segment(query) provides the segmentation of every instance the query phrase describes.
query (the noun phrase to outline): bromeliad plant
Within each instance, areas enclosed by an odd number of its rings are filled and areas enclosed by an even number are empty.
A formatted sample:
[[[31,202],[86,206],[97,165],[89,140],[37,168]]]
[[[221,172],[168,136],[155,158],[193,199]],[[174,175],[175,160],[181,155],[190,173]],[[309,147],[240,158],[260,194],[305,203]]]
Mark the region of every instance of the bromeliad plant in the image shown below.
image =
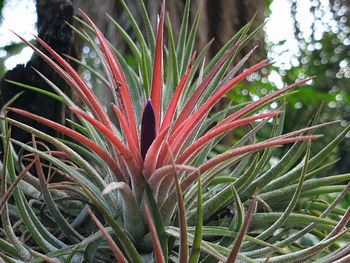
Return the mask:
[[[335,184],[349,181],[350,174],[338,175],[314,179],[334,163],[323,163],[335,147],[349,131],[348,127],[316,155],[310,156],[310,141],[319,137],[311,134],[315,129],[330,123],[317,125],[317,113],[310,127],[282,135],[284,111],[267,111],[270,103],[280,99],[312,79],[302,80],[248,104],[229,106],[218,113],[211,113],[212,108],[228,93],[251,74],[268,65],[265,60],[242,71],[243,64],[252,55],[253,50],[231,68],[234,57],[255,34],[249,32],[251,22],[243,28],[207,64],[204,59],[211,42],[198,55],[193,51],[199,18],[198,13],[191,28],[188,27],[190,0],[186,3],[182,25],[176,46],[168,18],[167,23],[168,49],[164,48],[165,2],[163,4],[155,37],[152,31],[143,1],[139,1],[147,38],[142,33],[127,5],[121,1],[131,23],[137,40],[136,44],[117,22],[111,20],[132,51],[138,68],[133,68],[106,39],[90,19],[83,13],[86,22],[80,20],[86,31],[76,31],[99,56],[105,74],[86,67],[108,90],[112,101],[111,105],[102,105],[83,78],[59,55],[37,36],[37,41],[51,56],[46,55],[25,39],[20,38],[39,55],[65,80],[81,99],[83,105],[77,105],[41,73],[37,72],[57,94],[36,89],[64,103],[77,116],[77,121],[69,120],[69,127],[19,109],[8,107],[1,118],[4,149],[0,203],[2,226],[0,245],[0,256],[7,262],[203,262],[293,262],[317,258],[324,263],[343,257],[350,246],[339,241],[349,238],[346,226],[350,218],[350,210],[337,207],[347,193],[349,186]],[[69,140],[55,138],[6,116],[6,111],[11,111],[46,125],[64,134]],[[219,153],[215,150],[224,135],[243,127],[249,130],[224,152]],[[34,139],[28,144],[10,138],[11,126],[17,126],[32,134]],[[273,167],[269,161],[275,152],[275,147],[290,143],[294,144]],[[256,141],[256,133],[268,126],[272,126],[270,139]],[[337,197],[328,205],[316,197],[326,193],[335,193]],[[54,173],[68,179],[57,183],[49,182]],[[18,157],[11,144],[19,145],[23,150]],[[307,247],[303,242],[306,238],[310,241]],[[29,172],[35,168],[36,177]],[[34,88],[18,84],[25,88]]]

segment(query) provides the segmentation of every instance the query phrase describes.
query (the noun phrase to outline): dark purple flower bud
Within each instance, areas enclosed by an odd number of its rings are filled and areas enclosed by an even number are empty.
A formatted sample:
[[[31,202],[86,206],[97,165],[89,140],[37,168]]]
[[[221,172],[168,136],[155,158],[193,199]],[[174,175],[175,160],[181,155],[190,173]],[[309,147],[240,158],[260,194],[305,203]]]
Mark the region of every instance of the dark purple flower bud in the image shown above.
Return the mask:
[[[147,153],[147,152],[154,140],[156,136],[156,127],[155,114],[153,106],[151,100],[148,100],[148,101],[144,109],[142,117],[141,132],[141,155],[144,160]]]

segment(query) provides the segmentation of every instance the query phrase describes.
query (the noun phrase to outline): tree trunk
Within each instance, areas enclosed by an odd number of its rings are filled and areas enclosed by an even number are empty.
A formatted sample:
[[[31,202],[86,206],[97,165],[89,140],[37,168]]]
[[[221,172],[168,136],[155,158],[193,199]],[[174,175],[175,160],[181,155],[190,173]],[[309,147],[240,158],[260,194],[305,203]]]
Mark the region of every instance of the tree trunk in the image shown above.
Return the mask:
[[[44,61],[38,56],[34,54],[30,61],[26,65],[20,64],[13,69],[7,72],[1,82],[1,86],[0,107],[2,107],[18,93],[24,90],[24,92],[11,106],[23,109],[54,121],[59,122],[63,122],[65,116],[65,112],[60,102],[37,92],[26,90],[10,83],[5,80],[11,80],[46,90],[52,91],[51,87],[32,69],[34,68],[43,74],[66,93],[70,93],[70,90],[61,77]],[[43,0],[37,0],[37,12],[38,18],[37,23],[39,36],[58,53],[62,55],[67,54],[76,57],[80,52],[73,47],[73,37],[72,30],[66,22],[73,24],[73,9],[72,2],[68,0],[53,0],[49,1]],[[56,136],[56,132],[49,128],[36,122],[9,112],[8,116],[49,134]],[[31,140],[31,135],[18,128],[12,127],[12,137],[23,142],[27,142]],[[39,49],[45,52],[42,47],[38,45]]]

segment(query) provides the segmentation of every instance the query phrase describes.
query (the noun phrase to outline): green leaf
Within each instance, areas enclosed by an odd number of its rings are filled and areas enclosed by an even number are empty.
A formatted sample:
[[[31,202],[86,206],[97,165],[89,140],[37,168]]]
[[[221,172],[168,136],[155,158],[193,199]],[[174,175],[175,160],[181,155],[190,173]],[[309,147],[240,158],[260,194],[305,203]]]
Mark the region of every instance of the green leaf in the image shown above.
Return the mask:
[[[333,237],[326,240],[323,240],[316,245],[315,245],[311,247],[296,251],[297,252],[290,253],[287,255],[278,256],[270,258],[268,262],[276,263],[301,261],[305,261],[311,258],[319,253],[329,246],[333,244],[336,240],[345,235],[348,231],[349,230],[346,230]]]
[[[252,182],[242,194],[242,199],[244,200],[249,197],[251,193],[252,193],[254,188],[258,187],[261,189],[272,180],[277,177],[282,173],[285,168],[285,166],[289,166],[292,161],[296,159],[294,158],[296,154],[302,146],[304,142],[296,142],[278,163],[278,164],[269,169],[267,172],[260,176]]]
[[[345,136],[350,130],[350,126],[348,126],[334,139],[316,155],[312,158],[310,159],[309,164],[310,170],[318,166],[334,149],[343,139]],[[299,174],[303,166],[299,165],[284,175],[270,182],[263,190],[263,192],[271,191],[271,190],[275,189],[279,189],[287,185],[292,181],[294,181],[298,176],[298,172]]]
[[[187,41],[187,37],[188,25],[190,10],[191,0],[186,0],[180,29],[179,34],[179,36],[177,48],[177,61],[179,62],[179,66],[178,70],[181,72],[186,68],[184,65],[184,60],[185,48]]]
[[[20,188],[14,188],[13,194],[15,201],[16,206],[18,209],[22,219],[28,230],[36,242],[43,250],[47,251],[51,251],[56,249],[65,245],[62,241],[59,240],[50,233],[43,225],[37,217],[29,205],[22,192]],[[10,142],[4,145],[8,145],[7,164],[7,168],[9,176],[9,183],[15,182],[17,177],[15,169],[12,151],[10,147]],[[14,234],[12,229],[11,231],[6,233],[11,236],[11,232],[13,233],[13,237],[11,240],[19,251],[20,256],[26,259],[30,258],[30,255],[28,255],[28,251],[18,242],[17,242]]]
[[[222,184],[226,184],[235,182],[238,179],[228,176],[219,176],[215,177],[209,184],[208,187],[211,187]]]
[[[337,222],[333,220],[320,218],[317,216],[313,216],[305,214],[291,213],[285,223],[284,226],[290,227],[301,228],[311,223],[316,223],[320,227],[324,227],[325,229],[329,229],[335,226]],[[250,225],[251,229],[263,229],[268,226],[272,225],[276,220],[281,217],[282,213],[280,212],[272,212],[268,213],[255,213],[252,218]]]
[[[221,254],[211,243],[204,241],[202,241],[201,244],[201,251],[203,251],[213,256],[219,260],[221,261],[225,261],[226,259],[226,257]],[[168,226],[166,229],[166,233],[170,236],[172,236],[176,238],[179,238],[180,234],[180,232],[178,228],[172,226]],[[194,238],[194,237],[192,234],[188,233],[188,237],[190,242],[192,243]]]
[[[198,10],[194,19],[194,21],[192,25],[192,27],[188,36],[188,40],[187,41],[184,55],[182,64],[180,65],[181,67],[181,74],[182,76],[185,72],[188,64],[192,55],[194,47],[195,41],[197,34],[199,23],[201,15],[201,10]],[[187,1],[190,2],[189,0]]]
[[[18,82],[10,80],[5,80],[5,81],[15,85],[23,88],[26,89],[30,90],[43,94],[56,100],[63,103],[64,101],[60,96],[51,92],[47,91],[43,89],[38,88],[28,85]]]
[[[147,52],[143,46],[142,48],[142,57],[141,70],[143,78],[143,83],[146,96],[146,98],[149,98],[150,96],[150,75],[151,73],[149,65],[148,67],[147,56]]]
[[[44,173],[42,168],[42,164],[38,155],[34,155],[34,157],[36,161],[36,169],[39,179],[44,200],[51,215],[53,220],[69,240],[74,243],[78,241],[83,239],[83,235],[82,237],[75,229],[74,230],[64,217],[58,208],[56,203],[53,198],[48,187],[48,183],[44,177]],[[36,148],[36,143],[34,140],[34,144]]]
[[[80,244],[79,244],[75,246],[71,249],[71,251],[63,263],[68,263],[72,262],[73,259],[75,255],[78,251],[80,246]]]
[[[302,189],[303,193],[307,193],[308,197],[312,194],[316,196],[322,193],[322,189],[329,187],[329,190],[332,191],[332,185],[349,181],[350,179],[350,174],[345,174],[341,175],[337,175],[326,177],[307,180],[304,184]],[[276,190],[271,191],[260,194],[260,197],[264,200],[270,203],[275,203],[281,202],[289,198],[297,187],[296,183],[288,186],[280,188]]]
[[[110,225],[114,231],[116,235],[120,241],[123,247],[128,255],[130,260],[133,262],[137,263],[141,263],[142,262],[141,257],[137,251],[135,247],[124,230],[114,218],[110,213],[105,205],[99,201],[97,197],[87,188],[84,186],[82,186],[85,192],[89,197],[93,203],[98,209],[105,219]]]
[[[227,247],[233,243],[234,239],[235,237],[236,239],[236,233],[242,228],[244,221],[244,207],[239,197],[238,193],[234,187],[232,187],[233,193],[234,191],[235,209],[235,214],[233,218],[229,228],[230,234],[229,236],[224,237],[220,243],[221,246]]]
[[[22,263],[22,261],[18,262],[20,261],[11,258],[5,254],[4,255],[1,251],[0,253],[0,257],[4,260],[5,263]]]
[[[121,36],[129,47],[134,56],[140,65],[141,63],[141,54],[137,46],[129,35],[118,22],[114,20],[111,16],[107,14],[107,16],[112,23],[116,29],[117,31]]]
[[[156,201],[153,195],[153,193],[148,183],[144,177],[145,176],[141,176],[142,180],[145,190],[147,196],[148,202],[150,206],[155,224],[159,240],[161,244],[165,261],[166,262],[168,262],[168,243],[163,220],[159,209]]]
[[[175,43],[174,40],[173,31],[172,29],[169,15],[167,15],[167,19],[166,23],[167,27],[167,31],[169,36],[169,47],[171,60],[171,64],[172,74],[170,75],[172,78],[173,89],[171,90],[174,92],[179,82],[178,62],[177,60]],[[170,64],[169,62],[167,63]],[[167,66],[170,67],[169,65]],[[170,88],[169,86],[168,89]]]
[[[2,129],[5,134],[5,137],[3,137],[4,153],[4,158],[3,165],[1,173],[1,196],[4,196],[7,190],[7,171],[10,176],[15,177],[14,172],[13,160],[12,158],[10,140],[10,132],[8,129],[8,124],[6,119],[0,123]],[[8,205],[6,201],[1,213],[2,226],[5,233],[10,242],[12,243],[14,248],[17,252],[16,252],[21,258],[25,260],[30,260],[31,256],[28,251],[22,243],[16,236],[13,230],[10,219],[8,209]],[[8,249],[10,248],[6,242],[4,247]],[[11,182],[11,177],[9,179]]]
[[[153,32],[151,23],[149,17],[147,13],[147,10],[145,5],[144,0],[139,0],[141,1],[137,1],[140,7],[143,20],[145,25],[147,37],[149,45],[151,52],[152,57],[154,56],[155,52],[155,37]]]
[[[238,256],[239,251],[241,247],[245,236],[248,230],[249,225],[251,217],[255,210],[257,205],[257,197],[253,195],[252,201],[251,199],[250,204],[245,216],[244,221],[235,240],[234,244],[231,250],[231,252],[226,262],[229,263],[234,263],[236,260]]]
[[[242,175],[235,181],[233,185],[234,185],[238,192],[243,192],[247,185],[249,185],[254,179],[255,174],[256,176],[256,171],[258,163],[259,158],[259,154],[257,154],[253,160],[251,164],[243,175]],[[247,159],[247,160],[251,159],[248,157],[250,156],[246,156],[250,159]]]
[[[265,240],[266,239],[282,226],[289,216],[292,211],[293,211],[301,193],[303,185],[308,168],[308,163],[310,155],[310,152],[311,144],[309,141],[309,145],[304,159],[304,164],[302,172],[297,186],[290,202],[285,210],[279,219],[273,224],[268,228],[256,237],[256,238]]]
[[[173,169],[173,173],[175,181],[176,193],[177,198],[178,214],[180,230],[180,237],[179,258],[179,262],[182,263],[187,263],[188,261],[188,240],[187,229],[186,210],[185,205],[181,183],[178,176],[176,167],[174,157],[171,151],[169,144],[167,144],[167,147],[171,157],[171,161]]]
[[[124,0],[119,0],[124,10],[128,17],[134,32],[138,41],[141,46],[146,47],[147,47],[147,44],[143,36],[142,31],[141,31],[135,18],[131,12],[128,6]]]
[[[252,21],[250,21],[244,26],[228,40],[222,48],[218,51],[214,57],[209,63],[205,70],[204,75],[207,75],[210,70],[211,70],[224,54],[232,45],[235,42],[239,39],[246,35],[250,28],[252,23]]]
[[[200,254],[200,248],[202,240],[203,224],[203,215],[202,194],[201,177],[199,174],[197,182],[197,207],[196,222],[195,233],[193,242],[190,256],[189,261],[189,263],[194,263],[198,262]]]

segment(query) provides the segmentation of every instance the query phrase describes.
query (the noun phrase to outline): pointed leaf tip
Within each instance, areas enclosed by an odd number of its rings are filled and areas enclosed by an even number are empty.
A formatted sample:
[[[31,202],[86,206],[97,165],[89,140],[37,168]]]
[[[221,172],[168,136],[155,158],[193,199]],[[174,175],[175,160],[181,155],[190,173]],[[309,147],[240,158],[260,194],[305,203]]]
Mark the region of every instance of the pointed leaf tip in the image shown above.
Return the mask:
[[[142,118],[141,131],[141,153],[143,160],[144,160],[148,150],[152,144],[156,136],[156,119],[154,109],[151,100],[148,100],[143,112]]]
[[[163,1],[162,8],[157,29],[156,46],[154,58],[153,71],[152,84],[151,93],[151,97],[155,112],[156,118],[156,123],[157,131],[159,128],[162,109],[162,102],[163,90],[162,92],[163,84],[163,50],[164,28],[165,6],[165,1]]]

